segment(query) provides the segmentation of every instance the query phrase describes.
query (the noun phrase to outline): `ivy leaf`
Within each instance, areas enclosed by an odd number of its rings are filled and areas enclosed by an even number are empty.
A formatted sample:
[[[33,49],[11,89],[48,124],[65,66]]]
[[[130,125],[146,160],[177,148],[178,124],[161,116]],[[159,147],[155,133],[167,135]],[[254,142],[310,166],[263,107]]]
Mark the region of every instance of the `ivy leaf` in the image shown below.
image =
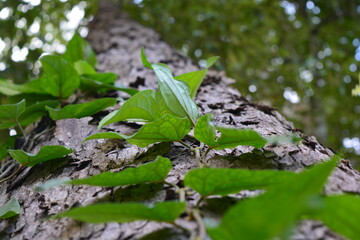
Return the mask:
[[[221,135],[217,140],[215,145],[209,145],[210,148],[219,150],[222,149],[229,148],[233,148],[240,145],[245,145],[252,146],[258,148],[264,147],[267,142],[264,138],[260,136],[257,132],[249,129],[239,129],[231,128],[219,127],[219,126],[215,128],[219,131],[220,131]]]
[[[130,143],[136,145],[140,147],[145,147],[153,143],[159,142],[174,141],[178,141],[182,139],[190,130],[191,124],[188,119],[184,118],[180,118],[170,115],[165,115],[165,116],[152,122],[148,123],[143,126],[134,134],[130,136],[112,132],[113,133],[100,133],[89,136],[84,141],[92,139],[104,138],[117,139],[126,139]]]
[[[208,114],[204,115],[198,120],[194,129],[194,134],[196,139],[208,145],[209,146],[215,146],[216,144],[215,137],[216,139],[216,129],[212,121],[212,116],[211,114]]]
[[[105,186],[109,187],[114,186],[123,186],[127,185],[144,183],[149,182],[158,182],[163,181],[169,172],[172,166],[171,161],[167,158],[162,157],[158,156],[154,162],[147,163],[135,168],[128,168],[120,172],[115,173],[111,172],[106,172],[86,178],[82,179],[78,179],[72,180],[67,183],[76,185],[82,184],[98,186]]]
[[[190,96],[192,99],[195,98],[196,94],[208,71],[209,70],[203,69],[205,70],[202,70],[191,72],[176,76],[175,79],[183,82],[186,83],[190,90]]]
[[[190,187],[199,193],[203,196],[216,195],[225,195],[238,192],[242,190],[247,190],[266,189],[271,186],[282,183],[288,180],[288,178],[292,177],[297,174],[292,172],[268,170],[256,170],[234,169],[219,168],[215,169],[209,168],[204,168],[200,169],[196,169],[192,170],[186,174],[184,181],[185,186]]]
[[[144,49],[145,48],[141,48],[140,52],[141,58],[142,63],[146,68],[153,69],[152,66],[152,65],[148,60],[145,54]]]
[[[326,163],[318,165],[306,171],[287,179],[287,181],[271,188],[265,193],[255,198],[247,199],[238,203],[227,211],[224,216],[220,225],[215,228],[209,228],[208,231],[212,239],[230,240],[235,239],[271,239],[282,234],[286,230],[293,225],[296,220],[306,211],[310,199],[319,194],[328,177],[336,165],[339,157],[335,156],[333,159]]]
[[[18,201],[15,197],[14,197],[10,199],[4,206],[0,207],[0,219],[6,219],[20,214],[21,212],[21,208]]]
[[[44,75],[40,79],[42,86],[43,90],[48,93],[54,96],[61,98],[67,98],[79,87],[80,83],[80,79],[77,71],[73,68],[72,64],[58,56],[46,55],[40,59],[44,71]]]
[[[136,203],[112,203],[96,204],[83,207],[75,208],[68,211],[60,214],[56,216],[57,218],[62,217],[69,217],[78,220],[93,223],[98,223],[115,222],[122,223],[140,220],[157,221],[162,222],[166,222],[170,223],[175,221],[186,208],[186,202],[172,202],[168,201],[158,203],[153,206],[147,206],[142,204]]]
[[[25,110],[26,102],[24,98],[23,100],[15,104],[4,104],[0,105],[0,121],[10,120],[13,121],[17,120],[21,113],[23,113]]]
[[[63,56],[66,60],[73,63],[79,60],[84,60],[94,67],[96,64],[96,56],[91,47],[89,43],[84,40],[78,33],[75,33],[71,40],[67,43],[66,50]]]
[[[213,66],[220,58],[219,56],[215,56],[208,58],[206,61],[206,67],[207,69]]]
[[[333,230],[343,235],[349,239],[357,239],[360,234],[360,229],[358,224],[360,215],[360,200],[359,196],[343,195],[339,195],[337,196],[327,196],[323,197],[322,201],[322,205],[320,209],[311,212],[311,214],[306,216],[309,219],[313,219],[321,221]]]
[[[46,100],[48,101],[37,102],[26,108],[26,110],[20,115],[18,119],[19,123],[23,126],[26,126],[36,121],[47,113],[46,107],[55,107],[59,104],[58,101],[54,100]]]
[[[102,98],[96,100],[79,104],[69,105],[68,105],[61,109],[54,109],[50,107],[46,107],[46,108],[49,112],[50,116],[53,120],[57,120],[69,118],[82,118],[88,116],[90,116],[110,106],[112,106],[116,104],[116,99],[112,98]]]
[[[40,163],[51,160],[60,158],[73,152],[71,149],[61,146],[57,145],[54,145],[50,146],[45,146],[41,147],[41,148],[37,154],[33,154],[25,152],[22,150],[9,150],[9,155],[10,153],[11,157],[18,161],[21,165],[29,167],[34,166],[39,163]]]
[[[167,107],[160,93],[156,92],[152,90],[146,90],[140,92],[136,94],[124,103],[120,109],[115,112],[117,113],[111,113],[107,116],[102,119],[99,124],[99,128],[105,125],[120,121],[153,121],[171,112]]]
[[[194,125],[198,117],[198,110],[196,105],[193,101],[190,96],[190,92],[188,86],[183,82],[174,79],[170,70],[166,65],[162,64],[152,64],[152,67],[156,75],[158,80],[159,90],[164,99],[166,104],[168,108],[172,110],[172,112],[179,116],[186,117],[191,121],[192,125]]]

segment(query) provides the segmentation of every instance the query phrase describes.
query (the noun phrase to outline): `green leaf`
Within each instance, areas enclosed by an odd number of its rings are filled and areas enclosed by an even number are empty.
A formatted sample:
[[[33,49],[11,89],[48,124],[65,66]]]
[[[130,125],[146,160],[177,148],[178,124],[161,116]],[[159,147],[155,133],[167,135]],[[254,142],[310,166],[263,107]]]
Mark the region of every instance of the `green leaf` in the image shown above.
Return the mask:
[[[208,145],[209,146],[215,146],[216,144],[215,137],[216,139],[216,129],[212,121],[212,116],[211,114],[208,114],[204,115],[198,120],[194,129],[194,134],[196,139]]]
[[[255,198],[248,199],[241,201],[227,211],[224,216],[221,223],[218,227],[208,229],[208,232],[214,240],[252,239],[256,240],[271,239],[282,234],[286,230],[293,225],[306,210],[310,199],[318,195],[321,191],[328,177],[336,165],[339,157],[335,156],[333,159],[326,163],[317,165],[306,171],[287,179],[284,183],[272,187],[265,193]]]
[[[15,144],[16,136],[8,136],[8,131],[6,131],[6,136],[3,135],[3,132],[0,132],[1,141],[0,148],[0,163],[7,155],[8,157],[8,149],[9,149],[13,148]]]
[[[117,85],[117,84],[113,85],[114,82],[117,76],[116,74],[110,73],[97,73],[95,74],[86,74],[81,76],[81,90],[86,91],[91,91],[102,92],[110,90],[115,90],[124,92],[130,94],[128,95],[133,95],[139,92],[138,90],[131,88],[126,88],[122,86]]]
[[[36,121],[47,113],[46,107],[55,107],[59,104],[58,101],[54,100],[50,100],[46,101],[38,102],[26,108],[26,110],[20,115],[18,119],[19,123],[23,126],[26,126]]]
[[[217,140],[215,145],[209,145],[210,148],[220,150],[218,149],[233,148],[240,145],[254,146],[253,147],[259,148],[263,147],[267,143],[265,139],[262,137],[256,132],[252,130],[248,129],[240,129],[230,128],[220,127],[216,127],[217,130],[221,132],[221,135]]]
[[[67,98],[79,87],[80,83],[80,78],[77,72],[73,67],[72,64],[58,56],[46,55],[40,59],[44,71],[44,75],[40,79],[42,86],[43,90],[48,93],[54,96],[62,98]]]
[[[88,116],[90,116],[110,106],[112,106],[116,104],[116,99],[112,98],[103,98],[88,102],[87,102],[80,104],[68,105],[61,109],[54,109],[50,107],[46,107],[46,108],[49,112],[50,116],[53,120],[57,120],[69,118],[82,118]]]
[[[15,104],[4,104],[0,105],[0,121],[15,121],[19,118],[20,114],[24,112],[25,110],[26,102],[24,98],[23,100]]]
[[[21,212],[21,208],[18,201],[15,197],[14,197],[10,199],[4,206],[0,207],[0,219],[6,219],[20,214]]]
[[[69,217],[78,220],[93,223],[98,223],[115,222],[122,223],[140,220],[156,221],[163,222],[174,222],[186,208],[186,203],[182,202],[169,202],[161,202],[149,207],[145,205],[137,203],[111,203],[97,204],[91,205],[84,207],[75,208],[68,211],[60,214],[56,216],[57,218],[62,217]]]
[[[22,92],[18,90],[17,85],[14,84],[6,80],[2,79],[0,79],[0,94],[2,94],[6,96],[10,96],[17,95],[21,93]]]
[[[192,99],[195,98],[196,94],[208,71],[209,70],[203,69],[205,70],[202,70],[191,72],[176,76],[175,79],[186,83],[190,90],[190,96]]]
[[[164,180],[169,172],[172,166],[171,161],[167,158],[162,157],[158,156],[154,162],[147,163],[135,168],[128,168],[120,172],[115,173],[111,172],[106,172],[86,178],[82,179],[76,179],[69,182],[69,184],[82,184],[98,186],[109,186],[107,187],[116,186],[123,186],[127,185],[144,183],[149,182],[159,182]]]
[[[213,66],[220,58],[219,56],[215,56],[208,58],[206,61],[206,67],[207,69]]]
[[[167,107],[160,93],[156,92],[152,90],[146,90],[140,92],[136,94],[124,103],[122,107],[114,113],[111,113],[107,116],[102,119],[99,124],[99,128],[106,125],[116,122],[121,121],[153,121],[171,112]]]
[[[136,145],[140,147],[145,147],[151,144],[156,142],[173,141],[178,141],[182,139],[190,130],[191,125],[188,119],[175,117],[171,115],[165,115],[165,116],[152,122],[146,124],[139,129],[139,131],[126,140],[130,143]]]
[[[37,154],[33,154],[25,152],[21,150],[9,150],[9,155],[10,153],[11,157],[18,161],[21,165],[30,167],[42,162],[60,158],[65,156],[73,152],[71,149],[61,146],[57,145],[54,145],[50,146],[45,146],[41,147],[41,148]]]
[[[178,141],[182,139],[190,130],[191,125],[188,119],[184,118],[180,118],[170,115],[165,115],[165,116],[152,122],[148,123],[143,126],[134,134],[130,136],[112,132],[102,133],[98,133],[87,137],[84,141],[95,139],[103,138],[110,139],[126,139],[130,143],[136,145],[140,147],[145,147],[152,143],[170,141]]]
[[[75,33],[73,37],[68,43],[66,47],[66,50],[63,56],[64,58],[70,62],[74,63],[79,60],[84,60],[94,67],[96,64],[96,56],[91,47],[89,43],[84,40],[78,33]]]
[[[185,186],[190,187],[199,193],[203,196],[216,195],[225,195],[238,192],[242,190],[247,190],[266,189],[271,186],[282,183],[295,175],[295,173],[283,171],[265,170],[256,170],[234,169],[216,168],[218,169],[206,168],[196,169],[192,170],[186,174],[184,181]]]
[[[96,74],[96,72],[94,68],[87,62],[83,60],[79,60],[75,62],[74,65],[75,70],[81,75],[84,74]]]
[[[145,48],[141,48],[140,53],[141,51],[141,58],[142,64],[146,67],[150,69],[153,69],[152,65],[148,60],[145,54],[144,49]]]
[[[337,196],[327,196],[323,197],[322,205],[321,208],[316,211],[313,211],[312,214],[308,215],[307,218],[321,221],[333,230],[341,234],[349,239],[357,239],[360,235],[359,221],[360,217],[360,196],[342,195]]]
[[[45,191],[52,188],[65,184],[69,183],[72,180],[68,178],[59,178],[57,179],[53,179],[49,180],[42,184],[36,187],[35,188],[34,190],[38,192]]]
[[[187,117],[192,123],[195,127],[195,123],[198,117],[198,112],[197,105],[193,101],[190,96],[189,88],[185,83],[174,79],[170,70],[166,65],[162,64],[152,64],[153,69],[156,75],[158,80],[159,90],[164,99],[167,106],[173,113],[182,117]]]

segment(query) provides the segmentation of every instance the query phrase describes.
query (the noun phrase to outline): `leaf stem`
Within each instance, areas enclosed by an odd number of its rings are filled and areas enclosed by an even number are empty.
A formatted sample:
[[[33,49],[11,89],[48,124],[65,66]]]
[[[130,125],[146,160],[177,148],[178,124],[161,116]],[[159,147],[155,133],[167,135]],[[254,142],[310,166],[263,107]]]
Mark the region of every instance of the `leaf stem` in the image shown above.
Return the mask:
[[[193,231],[176,223],[175,222],[171,222],[169,223],[176,227],[184,231],[185,232],[187,232],[191,234],[193,233]]]
[[[203,162],[206,162],[206,158],[211,149],[212,148],[208,147],[205,152],[203,156]]]
[[[177,190],[180,188],[175,184],[165,181],[164,180],[164,184],[166,184],[170,186],[175,188]]]
[[[206,236],[206,232],[204,223],[202,217],[201,217],[199,209],[193,209],[192,212],[192,214],[194,218],[198,225],[199,231],[199,233],[197,237],[195,238],[198,240],[205,240]]]
[[[192,147],[183,141],[182,140],[178,140],[180,141],[176,141],[178,142],[186,147],[190,149],[192,149]]]
[[[22,134],[25,139],[27,138],[27,137],[26,133],[21,125],[18,121],[17,118],[15,121]]]
[[[6,181],[10,179],[14,176],[21,170],[26,166],[21,165],[18,169],[17,169],[9,176],[1,180],[0,179],[0,184],[1,184]]]

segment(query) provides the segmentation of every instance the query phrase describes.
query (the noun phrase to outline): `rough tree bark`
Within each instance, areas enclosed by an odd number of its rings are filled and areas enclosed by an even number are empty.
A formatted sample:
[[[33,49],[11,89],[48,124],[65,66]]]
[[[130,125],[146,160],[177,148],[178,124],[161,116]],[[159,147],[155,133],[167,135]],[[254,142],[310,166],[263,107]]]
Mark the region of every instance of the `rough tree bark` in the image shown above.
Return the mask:
[[[13,180],[0,185],[0,207],[13,196],[18,197],[23,209],[21,215],[14,221],[0,221],[0,238],[7,239],[140,239],[150,233],[153,239],[188,239],[180,232],[169,225],[143,221],[125,224],[110,223],[97,225],[78,222],[70,219],[44,220],[47,216],[55,214],[76,206],[102,201],[129,201],[152,202],[174,199],[176,194],[168,188],[156,185],[145,187],[134,186],[122,189],[85,186],[62,186],[38,193],[33,188],[47,180],[61,177],[80,178],[109,170],[115,171],[154,159],[155,155],[163,155],[172,159],[173,167],[166,181],[179,184],[188,170],[196,166],[193,155],[181,145],[166,143],[158,144],[144,149],[130,145],[120,140],[95,140],[81,144],[82,140],[89,135],[97,132],[97,123],[108,112],[103,112],[94,116],[81,119],[67,119],[54,122],[44,118],[31,133],[32,144],[25,146],[25,150],[35,152],[42,146],[58,144],[73,148],[75,152],[66,159],[45,163],[22,172]],[[293,128],[293,124],[285,119],[273,108],[250,102],[243,98],[239,92],[230,86],[233,81],[222,73],[211,71],[203,83],[196,99],[202,113],[213,113],[217,124],[243,128],[251,128],[265,135],[298,133],[304,139],[300,145],[286,144],[258,149],[245,146],[229,150],[215,151],[209,154],[209,165],[219,167],[237,167],[255,169],[281,169],[297,171],[326,159],[334,152],[318,143],[315,137],[307,136]],[[139,50],[143,45],[151,62],[162,62],[168,64],[176,75],[198,69],[196,64],[163,41],[155,32],[129,19],[127,15],[113,6],[103,6],[90,25],[90,33],[88,38],[98,55],[98,70],[117,73],[121,84],[141,89],[156,88],[155,76],[151,71],[143,67],[139,58]],[[332,174],[324,190],[325,194],[348,192],[360,194],[360,173],[352,169],[348,161],[343,160]],[[320,223],[311,221],[300,222],[298,229],[293,235],[293,239],[341,239]],[[140,127],[134,124],[118,123],[107,126],[102,131],[113,130],[128,133]],[[252,192],[243,190],[241,196],[251,196]],[[195,228],[196,224],[183,222],[191,228]]]

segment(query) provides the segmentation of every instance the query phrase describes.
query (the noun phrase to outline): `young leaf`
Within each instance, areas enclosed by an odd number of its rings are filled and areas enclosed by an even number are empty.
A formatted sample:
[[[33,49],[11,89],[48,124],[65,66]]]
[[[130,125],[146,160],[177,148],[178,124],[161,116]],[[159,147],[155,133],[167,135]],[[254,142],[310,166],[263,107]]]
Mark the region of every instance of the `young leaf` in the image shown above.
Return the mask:
[[[71,149],[61,146],[57,145],[53,145],[51,146],[45,146],[41,147],[41,148],[37,154],[32,154],[25,152],[21,150],[9,150],[9,155],[10,153],[11,157],[18,161],[21,165],[30,167],[42,162],[60,158],[73,152]]]
[[[292,172],[268,170],[256,170],[234,169],[216,168],[218,169],[206,168],[196,169],[192,170],[186,174],[184,181],[185,186],[190,187],[199,193],[203,196],[216,195],[225,195],[238,192],[242,190],[247,190],[266,189],[271,186],[285,182],[296,174]]]
[[[81,75],[86,74],[96,74],[96,72],[94,68],[87,62],[83,60],[79,60],[75,62],[74,65],[75,70]]]
[[[206,62],[206,67],[207,69],[213,66],[220,58],[219,56],[214,56],[209,58],[206,60],[207,64]]]
[[[221,135],[217,140],[215,145],[209,145],[210,148],[217,149],[233,148],[240,145],[245,145],[252,146],[258,148],[264,147],[266,143],[267,143],[265,139],[262,137],[256,132],[252,130],[248,129],[240,129],[230,128],[220,127],[216,127],[217,130],[221,132]]]
[[[72,64],[58,56],[46,55],[40,59],[44,71],[44,75],[40,79],[44,91],[54,96],[62,98],[67,98],[79,87],[80,83],[80,79],[77,71],[73,68]]]
[[[189,88],[190,90],[190,96],[192,99],[195,98],[196,94],[208,71],[205,69],[203,70],[202,70],[191,72],[176,76],[174,79],[185,82]]]
[[[130,136],[112,132],[102,133],[98,133],[87,137],[84,141],[95,139],[99,139],[103,138],[110,139],[126,139],[130,143],[136,145],[140,147],[145,147],[152,143],[168,141],[178,141],[182,139],[190,130],[191,125],[188,119],[184,118],[180,118],[170,115],[165,115],[165,116],[152,122],[148,123],[143,126],[134,134]]]
[[[224,216],[220,225],[216,228],[208,229],[210,236],[215,240],[219,239],[223,240],[242,239],[272,239],[281,234],[286,230],[306,211],[309,200],[320,193],[328,177],[335,166],[339,158],[336,156],[327,163],[321,164],[299,174],[287,179],[284,183],[272,187],[265,193],[255,198],[247,199],[238,203],[227,211]]]
[[[141,60],[143,64],[146,68],[153,69],[152,66],[152,65],[148,60],[145,54],[144,49],[145,48],[141,48],[140,53],[141,51],[140,56],[141,54]]]
[[[15,121],[19,118],[20,114],[24,112],[25,110],[26,102],[24,98],[23,100],[15,104],[4,104],[0,105],[0,121]]]
[[[139,129],[139,131],[126,140],[130,143],[136,145],[140,147],[145,147],[151,144],[156,142],[173,141],[178,141],[182,139],[190,130],[191,125],[188,119],[175,117],[171,115],[165,115],[165,116],[152,122],[146,124]]]
[[[15,197],[14,197],[10,199],[4,206],[0,207],[0,219],[6,219],[20,214],[21,212],[21,208],[18,201]]]
[[[61,109],[54,109],[50,107],[46,107],[46,108],[49,112],[50,116],[53,120],[57,120],[69,118],[82,118],[88,116],[90,116],[110,106],[112,106],[116,104],[116,99],[112,98],[103,98],[88,102],[87,102],[80,104],[68,105]]]
[[[152,90],[145,90],[136,94],[124,103],[122,107],[114,113],[110,113],[112,117],[108,117],[109,115],[102,119],[99,124],[99,128],[105,125],[120,121],[153,121],[171,112],[167,107],[162,97],[159,93]]]
[[[71,180],[68,184],[82,184],[98,186],[109,186],[107,187],[116,186],[123,186],[127,185],[144,183],[149,182],[158,182],[163,181],[169,172],[172,166],[171,161],[167,158],[162,157],[158,156],[154,162],[147,163],[135,168],[128,168],[120,172],[115,173],[111,172],[106,172],[83,179],[79,179]]]
[[[191,98],[188,86],[183,82],[174,79],[170,70],[166,65],[162,64],[152,64],[152,67],[156,75],[158,80],[159,90],[164,99],[167,106],[175,114],[183,117],[187,117],[192,123],[194,126],[198,116],[198,110],[196,105]]]
[[[156,221],[165,222],[172,222],[179,217],[181,213],[185,210],[186,206],[185,202],[161,202],[149,207],[145,205],[137,203],[112,203],[96,204],[83,207],[75,208],[68,211],[60,214],[56,216],[57,218],[62,217],[69,217],[78,220],[92,223],[96,223],[117,222],[122,223],[140,220]]]
[[[204,115],[198,120],[194,129],[194,134],[196,139],[208,145],[209,146],[215,146],[216,144],[215,137],[216,139],[216,129],[212,121],[212,116],[211,114],[208,114]]]
[[[23,126],[26,126],[36,121],[40,118],[47,113],[46,107],[55,107],[59,104],[58,101],[54,100],[48,100],[46,101],[38,102],[26,108],[26,110],[20,115],[18,119],[19,123]]]
[[[313,211],[310,215],[306,216],[310,219],[313,219],[321,221],[333,230],[343,235],[349,239],[357,239],[360,235],[359,221],[360,217],[360,200],[359,196],[343,195],[339,195],[337,196],[327,196],[323,198],[322,205],[321,209]]]
[[[92,49],[91,48],[90,44],[83,39],[81,37],[78,33],[75,33],[73,37],[68,43],[66,47],[66,50],[63,56],[68,61],[73,63],[79,60],[84,60],[94,67],[96,64],[96,56]]]

